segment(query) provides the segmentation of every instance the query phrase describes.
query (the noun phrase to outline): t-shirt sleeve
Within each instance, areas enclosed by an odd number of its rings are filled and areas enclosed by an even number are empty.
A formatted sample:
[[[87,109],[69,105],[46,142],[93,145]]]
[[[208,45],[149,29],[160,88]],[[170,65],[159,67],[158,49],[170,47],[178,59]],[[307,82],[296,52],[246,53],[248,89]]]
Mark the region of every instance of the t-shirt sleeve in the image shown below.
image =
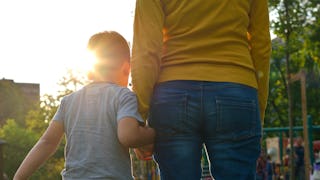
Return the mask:
[[[127,117],[135,118],[135,119],[141,123],[145,123],[144,122],[141,116],[138,111],[138,105],[136,95],[128,89],[124,89],[123,92],[122,94],[121,92],[119,99],[119,103],[117,115],[117,121],[119,121],[124,118]]]
[[[61,103],[58,108],[55,114],[52,119],[54,121],[59,122],[63,122],[65,119],[65,99],[64,97],[61,101]]]

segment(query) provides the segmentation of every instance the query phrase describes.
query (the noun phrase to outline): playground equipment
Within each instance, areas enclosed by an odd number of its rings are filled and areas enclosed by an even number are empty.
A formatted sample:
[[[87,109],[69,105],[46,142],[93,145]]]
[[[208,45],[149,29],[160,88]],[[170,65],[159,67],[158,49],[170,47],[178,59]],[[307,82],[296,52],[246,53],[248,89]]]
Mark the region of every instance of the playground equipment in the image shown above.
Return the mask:
[[[313,126],[312,124],[312,120],[311,116],[308,116],[307,119],[306,124],[306,129],[309,131],[306,131],[304,130],[305,128],[300,126],[294,127],[293,126],[292,131],[303,131],[308,133],[304,133],[304,142],[311,142],[309,143],[304,143],[305,151],[306,152],[306,149],[308,152],[306,153],[305,153],[305,163],[306,161],[306,160],[309,161],[309,167],[307,167],[305,172],[309,172],[311,171],[310,167],[312,167],[310,165],[314,164],[314,154],[313,150],[314,146],[316,149],[319,145],[315,143],[316,144],[311,143],[314,142],[313,139],[312,132],[316,131],[320,132],[320,126]],[[263,131],[265,134],[273,132],[276,132],[280,134],[278,134],[279,140],[279,150],[281,163],[282,165],[283,153],[283,132],[287,132],[291,129],[288,127],[277,127],[275,128],[264,128]],[[307,166],[307,163],[304,165]],[[307,173],[305,174],[310,174],[308,173]]]

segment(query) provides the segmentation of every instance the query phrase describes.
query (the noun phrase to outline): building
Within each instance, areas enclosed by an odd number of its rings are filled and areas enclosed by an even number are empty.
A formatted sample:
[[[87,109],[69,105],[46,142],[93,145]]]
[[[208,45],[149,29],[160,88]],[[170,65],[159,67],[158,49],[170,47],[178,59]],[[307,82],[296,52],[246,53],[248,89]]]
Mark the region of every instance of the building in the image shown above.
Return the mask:
[[[24,118],[28,111],[32,109],[35,105],[39,104],[40,100],[40,84],[30,83],[17,83],[12,80],[3,78],[4,79],[0,79],[0,125],[2,125],[5,121],[6,120],[10,118],[16,119],[16,120],[21,122],[25,119]]]

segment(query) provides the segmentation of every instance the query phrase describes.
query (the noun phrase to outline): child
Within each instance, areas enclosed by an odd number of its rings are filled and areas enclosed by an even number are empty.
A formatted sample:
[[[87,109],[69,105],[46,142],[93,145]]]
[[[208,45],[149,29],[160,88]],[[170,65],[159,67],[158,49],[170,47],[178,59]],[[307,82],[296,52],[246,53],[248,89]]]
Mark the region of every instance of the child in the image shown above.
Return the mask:
[[[125,39],[119,33],[112,31],[106,31],[93,35],[88,42],[88,49],[94,53],[96,60],[93,70],[88,76],[93,82],[87,85],[83,88],[63,98],[59,107],[49,126],[46,131],[28,154],[18,169],[13,180],[27,179],[55,152],[65,132],[67,143],[65,149],[65,167],[61,174],[63,179],[68,180],[75,179],[79,180],[98,179],[110,179],[125,180],[132,179],[129,148],[135,148],[153,143],[155,133],[153,129],[146,126],[141,126],[144,122],[138,112],[136,96],[127,88],[128,78],[130,70],[130,53],[128,45]]]

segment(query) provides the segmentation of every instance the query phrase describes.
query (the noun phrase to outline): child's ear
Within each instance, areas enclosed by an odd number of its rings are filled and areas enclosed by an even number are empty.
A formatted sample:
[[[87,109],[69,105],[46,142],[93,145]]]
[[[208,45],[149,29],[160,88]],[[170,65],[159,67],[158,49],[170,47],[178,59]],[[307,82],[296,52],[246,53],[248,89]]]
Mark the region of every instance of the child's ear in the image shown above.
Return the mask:
[[[123,67],[123,71],[124,75],[129,76],[130,72],[130,63],[128,62],[124,62]]]
[[[93,71],[89,71],[87,74],[88,79],[90,80],[94,80],[95,78],[94,72]]]

